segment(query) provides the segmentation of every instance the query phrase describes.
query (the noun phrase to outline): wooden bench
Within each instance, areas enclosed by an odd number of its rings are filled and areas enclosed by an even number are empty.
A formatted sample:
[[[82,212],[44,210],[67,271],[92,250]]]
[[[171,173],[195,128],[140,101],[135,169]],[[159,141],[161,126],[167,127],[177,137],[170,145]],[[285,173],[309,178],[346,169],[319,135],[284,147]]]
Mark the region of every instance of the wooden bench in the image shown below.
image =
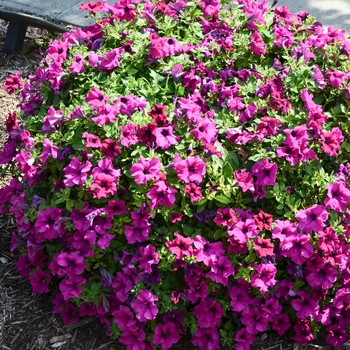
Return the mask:
[[[38,28],[46,29],[63,33],[69,31],[65,28],[60,26],[53,23],[48,20],[32,15],[24,13],[8,10],[0,7],[0,18],[10,22],[9,23],[3,49],[6,52],[11,52],[18,51],[22,50],[27,29],[28,26],[32,26]]]

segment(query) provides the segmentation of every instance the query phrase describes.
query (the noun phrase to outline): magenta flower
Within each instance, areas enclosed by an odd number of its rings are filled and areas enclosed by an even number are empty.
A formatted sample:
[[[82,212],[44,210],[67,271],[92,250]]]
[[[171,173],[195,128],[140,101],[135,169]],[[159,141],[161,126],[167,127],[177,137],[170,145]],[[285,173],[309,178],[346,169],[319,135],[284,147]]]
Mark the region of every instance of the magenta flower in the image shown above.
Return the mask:
[[[312,328],[309,320],[298,320],[294,326],[293,328],[295,332],[295,334],[292,339],[301,344],[304,345],[314,339],[314,337],[312,333]]]
[[[43,150],[40,157],[41,158],[41,162],[45,163],[48,158],[51,157],[57,160],[59,148],[58,147],[53,145],[53,144],[49,139],[45,138],[43,141]]]
[[[151,160],[147,160],[141,156],[139,161],[133,164],[130,169],[131,175],[134,177],[135,181],[138,185],[143,184],[154,179],[159,179],[161,174],[160,173],[161,164],[158,158],[154,156]]]
[[[159,127],[155,130],[156,140],[156,145],[162,149],[167,149],[171,147],[172,145],[176,145],[179,141],[181,137],[174,135],[173,130],[174,132],[174,126],[165,126],[163,127]]]
[[[277,163],[270,163],[268,159],[264,158],[265,159],[262,159],[260,163],[255,163],[252,168],[252,174],[257,178],[256,180],[256,184],[264,186],[275,186],[276,182],[277,172],[278,166],[277,168]]]
[[[239,350],[250,350],[251,348],[251,346],[256,338],[257,337],[253,334],[249,332],[248,332],[246,328],[242,328],[236,333],[235,338],[236,343],[237,341],[237,345],[236,349]]]
[[[117,115],[119,111],[116,105],[104,104],[102,104],[102,105],[98,107],[96,116],[91,118],[92,121],[98,124],[103,125],[114,122],[117,118]]]
[[[346,327],[343,325],[334,324],[326,328],[328,334],[327,335],[327,342],[335,347],[340,348],[344,345],[344,344],[349,338],[349,336],[346,330]]]
[[[80,298],[82,294],[82,289],[81,285],[85,284],[86,283],[86,279],[79,277],[81,276],[70,276],[70,278],[68,279],[64,279],[60,282],[59,287],[65,301],[69,300],[73,297]]]
[[[119,329],[123,331],[132,330],[137,330],[136,321],[134,318],[134,314],[127,306],[121,305],[118,310],[115,311],[111,314],[114,318],[114,322],[118,324]]]
[[[55,256],[55,258],[54,258],[59,266],[63,267],[63,269],[68,276],[81,275],[85,270],[88,266],[84,261],[84,257],[80,256],[79,252],[73,252],[69,254],[64,252]]]
[[[206,172],[206,163],[202,161],[198,155],[194,157],[189,157],[184,160],[178,160],[175,164],[175,170],[179,179],[184,181],[185,183],[196,182],[201,183]]]
[[[167,207],[167,208],[171,208],[174,204],[176,200],[176,195],[175,195],[178,191],[175,189],[170,187],[163,181],[159,181],[154,184],[154,185],[151,190],[147,193],[147,197],[151,199],[150,205],[149,205],[152,210],[158,207],[163,205]]]
[[[247,288],[244,284],[240,283],[236,283],[233,287],[229,289],[229,295],[231,299],[230,303],[232,310],[232,311],[239,312],[247,313],[249,308],[249,304],[252,304],[253,300],[248,293]]]
[[[298,226],[300,230],[304,232],[304,233],[319,232],[326,226],[325,223],[328,219],[329,214],[328,213],[325,206],[320,205],[316,205],[304,210],[300,210],[294,215],[299,222]]]
[[[193,345],[198,346],[200,350],[215,350],[220,348],[220,344],[219,333],[217,329],[215,327],[203,328],[198,327],[195,332],[193,336],[191,341]]]
[[[311,316],[312,317],[316,316],[318,313],[319,309],[318,300],[316,300],[310,296],[308,294],[306,291],[300,291],[296,293],[298,297],[290,302],[293,307],[297,312],[297,317],[300,319],[306,319]]]
[[[58,220],[61,219],[63,213],[62,209],[46,207],[44,210],[39,212],[37,219],[35,223],[35,228],[38,232],[43,234],[37,236],[37,242],[44,242],[46,239],[51,240],[56,238],[60,236],[64,232],[64,228],[60,225],[57,225]]]
[[[198,118],[196,125],[196,128],[190,131],[190,134],[193,135],[196,140],[205,142],[206,143],[214,143],[215,140],[217,135],[218,131],[216,128],[216,123],[213,121],[206,115],[204,118]]]
[[[260,332],[265,332],[268,328],[268,320],[266,316],[265,312],[261,311],[257,306],[252,306],[254,307],[249,308],[247,313],[243,314],[241,318],[241,322],[246,326],[246,330],[251,334],[257,334]]]
[[[150,225],[147,223],[145,223],[141,226],[135,226],[135,224],[132,225],[134,226],[125,225],[124,228],[124,233],[127,239],[128,244],[133,244],[137,242],[143,242],[148,240],[149,236],[149,234],[151,231]]]
[[[126,330],[122,332],[118,339],[119,342],[127,346],[127,350],[145,350],[145,341],[146,337],[145,333],[142,329],[138,329],[136,330],[132,328]]]
[[[155,329],[154,331],[153,344],[160,345],[161,345],[162,349],[167,350],[171,348],[172,346],[178,342],[180,338],[179,333],[173,323],[167,323],[164,325],[158,324]]]
[[[113,291],[118,299],[122,302],[124,302],[128,299],[129,295],[129,293],[132,289],[134,285],[133,284],[129,277],[123,272],[120,271],[116,273],[114,280],[112,284]]]
[[[199,327],[209,328],[210,327],[216,327],[220,324],[222,316],[224,315],[223,309],[218,301],[208,298],[206,298],[199,303],[194,309],[193,313],[197,318],[197,320]]]
[[[152,271],[151,265],[160,263],[159,262],[159,256],[154,246],[150,244],[146,245],[148,246],[142,247],[140,248],[139,252],[141,256],[136,259],[139,263],[139,267],[149,273],[153,272]]]
[[[310,234],[305,234],[296,233],[286,237],[280,244],[281,252],[282,256],[290,257],[293,262],[300,265],[313,255],[314,249],[310,241]]]
[[[225,252],[222,242],[213,242],[211,243],[207,241],[201,236],[197,235],[193,240],[193,245],[195,246],[194,255],[196,256],[196,260],[199,262],[203,262],[206,266],[210,266],[211,262],[211,258],[218,257],[222,256]]]
[[[92,165],[88,160],[84,163],[80,162],[80,161],[77,157],[73,157],[69,165],[62,169],[65,175],[64,182],[65,186],[75,186],[73,185],[83,186],[83,185],[87,178],[87,175],[90,170],[92,166]]]
[[[306,279],[310,286],[314,288],[321,286],[324,289],[328,289],[332,288],[333,285],[337,279],[337,276],[339,272],[335,268],[328,264],[324,265],[318,265],[317,270],[315,271],[310,272],[306,277]]]
[[[120,134],[121,139],[120,144],[126,147],[130,147],[131,144],[135,144],[139,141],[138,140],[136,136],[136,126],[129,122],[128,123],[126,126],[120,126],[121,132],[121,136]]]
[[[284,314],[278,314],[274,316],[273,322],[272,326],[271,326],[273,330],[277,331],[278,334],[282,336],[290,327],[291,325],[288,315],[283,313]]]
[[[226,286],[228,282],[228,278],[230,275],[234,275],[234,269],[230,260],[225,256],[219,256],[221,257],[214,256],[216,257],[211,257],[209,264],[209,265],[211,269],[212,270],[207,273],[206,272],[206,277],[210,278],[214,281],[218,283],[220,283]]]
[[[276,282],[276,281],[275,277],[277,272],[277,268],[272,264],[268,263],[270,264],[259,264],[253,268],[258,272],[252,276],[251,280],[251,284],[253,288],[259,288],[260,293],[262,294],[268,291],[268,287],[275,286]]]
[[[252,51],[254,55],[259,56],[264,55],[266,52],[265,46],[266,46],[262,38],[261,34],[257,31],[253,33],[250,38],[250,42],[249,46]]]
[[[137,312],[136,317],[139,321],[144,322],[155,319],[155,318],[158,313],[158,309],[155,303],[153,302],[158,301],[158,297],[157,296],[152,294],[147,290],[140,290],[136,298],[131,304],[132,309],[136,311]]]
[[[347,206],[350,201],[350,192],[344,185],[344,183],[340,182],[334,182],[334,183],[327,185],[326,188],[328,190],[327,194],[327,198],[323,201],[327,209],[332,209],[336,211],[337,212],[341,212],[345,210]]]
[[[41,270],[35,270],[33,274],[29,279],[32,289],[34,293],[48,293],[50,290],[48,286],[50,282],[51,279],[49,274]]]

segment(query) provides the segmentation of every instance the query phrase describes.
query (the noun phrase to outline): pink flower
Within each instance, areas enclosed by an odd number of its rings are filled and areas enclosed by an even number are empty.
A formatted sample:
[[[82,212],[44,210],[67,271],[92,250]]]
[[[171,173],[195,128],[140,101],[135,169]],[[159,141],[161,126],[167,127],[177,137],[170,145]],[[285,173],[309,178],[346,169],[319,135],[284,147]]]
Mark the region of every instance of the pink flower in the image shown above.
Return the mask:
[[[173,323],[167,323],[164,325],[158,324],[155,329],[154,331],[153,344],[160,345],[161,345],[162,349],[167,350],[170,348],[179,341],[180,338],[179,333]]]
[[[50,291],[48,286],[50,282],[50,275],[47,273],[41,270],[35,270],[33,274],[29,279],[32,289],[34,293],[47,293]]]
[[[262,38],[261,34],[257,31],[253,33],[250,38],[250,42],[249,46],[252,51],[254,55],[260,56],[265,54],[266,53],[265,46],[266,46]]]
[[[337,212],[341,212],[345,210],[347,206],[350,201],[350,191],[346,188],[342,182],[334,182],[334,183],[327,185],[326,188],[328,190],[327,194],[327,198],[323,201],[327,209],[332,209],[336,211]]]
[[[173,241],[168,241],[165,243],[168,248],[170,252],[176,255],[176,259],[182,259],[184,255],[185,256],[189,256],[193,254],[193,250],[192,245],[193,241],[192,238],[188,237],[184,237],[179,234],[179,233],[175,232],[174,235],[176,237]]]
[[[58,147],[53,145],[53,144],[49,139],[45,138],[43,141],[43,150],[41,154],[41,162],[45,163],[48,158],[51,157],[55,159],[57,159],[59,149]]]
[[[93,197],[99,199],[103,198],[107,198],[109,195],[113,195],[116,194],[117,190],[116,185],[116,179],[112,176],[102,173],[98,173],[93,176],[93,181],[90,187],[90,191],[93,193]]]
[[[191,202],[196,202],[202,199],[203,198],[201,190],[201,187],[193,183],[190,183],[185,186],[184,193],[189,195],[190,197]]]
[[[82,135],[83,138],[86,138],[85,147],[90,148],[101,148],[102,145],[99,137],[95,135],[91,134],[87,133],[89,132],[84,132]]]
[[[300,210],[294,215],[299,222],[298,226],[300,230],[304,232],[304,233],[319,232],[325,227],[325,221],[327,221],[329,215],[327,211],[325,206],[319,205],[317,204],[305,210]]]
[[[213,121],[206,115],[204,118],[198,118],[196,125],[196,128],[190,131],[190,134],[193,135],[196,140],[202,141],[206,143],[214,143],[218,131],[216,128],[216,123]]]
[[[175,170],[179,179],[184,181],[185,183],[196,182],[201,183],[206,172],[206,163],[202,161],[198,155],[194,157],[189,157],[184,160],[178,160],[175,164]]]
[[[229,208],[220,208],[218,209],[217,210],[217,214],[213,220],[218,226],[224,226],[230,228],[237,222],[237,217],[235,216],[235,212],[233,209]]]
[[[254,190],[254,185],[252,175],[251,173],[246,171],[246,169],[241,169],[241,173],[237,173],[239,172],[236,170],[234,172],[234,177],[237,182],[237,184],[240,188],[241,186],[242,191],[245,192],[249,190],[253,192]]]
[[[332,156],[336,157],[338,154],[337,152],[340,148],[341,143],[344,141],[344,137],[341,131],[338,127],[334,127],[331,132],[323,131],[321,134],[322,145],[321,148],[324,152],[330,156]]]
[[[220,348],[219,332],[218,331],[215,327],[203,328],[198,327],[195,332],[193,336],[191,341],[193,345],[198,346],[200,350],[215,350]]]
[[[135,181],[138,185],[147,183],[147,182],[152,180],[153,179],[159,179],[160,177],[160,172],[161,164],[158,158],[154,157],[150,160],[147,160],[141,156],[139,162],[134,163],[131,167],[130,170],[132,176],[134,177]]]
[[[131,144],[135,144],[139,141],[138,140],[136,136],[136,126],[129,122],[128,123],[126,126],[120,126],[121,132],[121,136],[120,134],[121,140],[120,144],[126,147],[130,147]]]
[[[155,319],[155,318],[158,313],[158,309],[154,302],[159,300],[157,296],[152,294],[147,290],[140,290],[136,298],[131,304],[132,309],[136,311],[137,312],[136,317],[139,321],[144,322]]]

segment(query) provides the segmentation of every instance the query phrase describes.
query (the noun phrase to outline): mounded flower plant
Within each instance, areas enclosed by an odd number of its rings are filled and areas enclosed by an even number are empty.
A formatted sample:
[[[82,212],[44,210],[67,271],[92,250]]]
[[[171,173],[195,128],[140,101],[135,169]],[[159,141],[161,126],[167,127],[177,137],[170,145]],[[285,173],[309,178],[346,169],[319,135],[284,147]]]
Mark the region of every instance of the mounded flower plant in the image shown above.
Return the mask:
[[[14,214],[19,232],[13,233],[11,250],[19,250],[18,268],[22,276],[29,279],[34,292],[46,293],[58,286],[53,309],[68,324],[86,316],[96,316],[105,326],[109,335],[132,349],[170,348],[187,334],[196,347],[213,350],[236,344],[238,350],[249,349],[258,334],[270,330],[282,335],[290,330],[295,341],[305,344],[323,333],[330,344],[339,347],[349,338],[350,308],[350,165],[349,161],[350,42],[343,31],[323,27],[306,12],[291,14],[286,7],[269,7],[267,0],[207,1],[121,1],[115,4],[90,2],[80,7],[96,19],[96,23],[83,29],[75,29],[50,44],[35,75],[23,80],[20,74],[9,76],[4,87],[19,98],[20,113],[10,113],[6,123],[8,139],[0,153],[1,170],[12,173],[11,183],[0,191],[1,213]]]

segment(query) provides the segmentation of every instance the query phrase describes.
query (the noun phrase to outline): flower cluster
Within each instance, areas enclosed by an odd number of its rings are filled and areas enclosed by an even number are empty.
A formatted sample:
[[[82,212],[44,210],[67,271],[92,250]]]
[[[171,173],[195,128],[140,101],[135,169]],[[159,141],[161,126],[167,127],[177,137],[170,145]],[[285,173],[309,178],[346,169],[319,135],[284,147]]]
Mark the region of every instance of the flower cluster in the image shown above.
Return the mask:
[[[10,75],[5,84],[7,91],[18,95],[20,113],[10,113],[6,124],[8,138],[0,154],[0,164],[13,175],[11,182],[0,190],[0,213],[14,214],[18,230],[13,236],[11,250],[19,249],[18,271],[31,283],[34,292],[45,293],[57,288],[53,310],[68,324],[86,316],[96,316],[106,328],[109,335],[131,349],[171,348],[187,333],[200,349],[217,349],[237,343],[237,350],[249,349],[259,332],[273,331],[281,335],[292,328],[294,341],[305,344],[322,332],[333,346],[340,347],[349,337],[347,326],[350,321],[350,167],[349,158],[350,42],[343,31],[323,27],[306,12],[292,13],[285,7],[269,7],[267,0],[206,1],[200,0],[140,1],[122,0],[111,6],[104,1],[83,3],[80,9],[89,11],[97,23],[82,29],[75,29],[52,42],[35,74],[23,79],[21,74]]]

